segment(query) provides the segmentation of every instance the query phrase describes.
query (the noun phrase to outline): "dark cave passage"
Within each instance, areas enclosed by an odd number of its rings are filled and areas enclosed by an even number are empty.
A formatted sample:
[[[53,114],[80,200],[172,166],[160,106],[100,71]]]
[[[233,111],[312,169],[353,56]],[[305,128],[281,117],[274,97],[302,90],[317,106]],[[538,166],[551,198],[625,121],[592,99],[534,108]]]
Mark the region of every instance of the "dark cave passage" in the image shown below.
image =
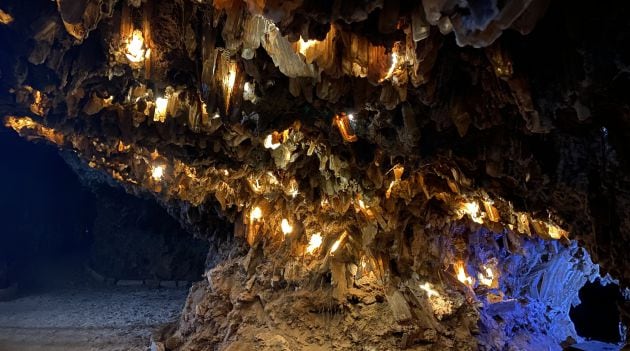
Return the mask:
[[[160,206],[153,201],[135,197],[105,183],[85,182],[68,166],[68,155],[61,156],[55,147],[30,143],[5,129],[0,129],[0,163],[7,172],[0,173],[0,276],[0,350],[145,350],[154,326],[175,322],[182,310],[190,282],[202,279],[208,246],[205,241],[194,239]]]
[[[4,128],[0,132],[0,161],[5,169],[13,171],[0,173],[0,221],[4,229],[0,232],[0,290],[18,286],[20,296],[62,288],[99,284],[114,285],[121,282],[130,285],[169,286],[186,285],[190,282],[200,280],[208,247],[204,241],[195,239],[180,227],[179,223],[154,201],[137,198],[107,184],[91,182],[84,184],[54,147],[30,143]]]
[[[620,316],[618,304],[622,299],[618,285],[611,283],[603,286],[600,281],[586,283],[580,290],[579,296],[582,303],[571,308],[570,313],[570,317],[574,323],[577,334],[585,339],[594,340],[612,343],[617,343],[621,342]]]

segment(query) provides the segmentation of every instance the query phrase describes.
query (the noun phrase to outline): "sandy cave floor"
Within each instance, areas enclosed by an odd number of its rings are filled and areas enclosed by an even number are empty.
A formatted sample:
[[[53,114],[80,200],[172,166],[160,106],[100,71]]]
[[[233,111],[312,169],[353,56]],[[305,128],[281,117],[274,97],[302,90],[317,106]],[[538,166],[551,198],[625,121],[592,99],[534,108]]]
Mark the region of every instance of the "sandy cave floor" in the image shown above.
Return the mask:
[[[81,287],[70,289],[62,289],[25,296],[9,302],[0,302],[0,351],[77,350],[146,350],[149,343],[151,332],[157,326],[177,319],[185,301],[188,289],[152,289],[133,287],[103,287]]]

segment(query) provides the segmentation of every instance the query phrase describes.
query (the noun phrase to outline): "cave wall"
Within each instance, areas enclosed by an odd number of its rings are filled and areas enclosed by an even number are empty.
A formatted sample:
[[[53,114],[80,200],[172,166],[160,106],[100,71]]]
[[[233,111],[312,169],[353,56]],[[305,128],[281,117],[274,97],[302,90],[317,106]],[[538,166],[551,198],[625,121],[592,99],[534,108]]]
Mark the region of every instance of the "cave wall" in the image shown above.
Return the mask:
[[[176,220],[171,217],[162,207],[149,200],[136,198],[124,193],[121,189],[99,189],[97,193],[96,214],[92,234],[92,243],[89,256],[90,267],[103,276],[121,280],[172,280],[195,281],[202,279],[208,247],[204,240],[194,239],[190,233],[184,231]]]

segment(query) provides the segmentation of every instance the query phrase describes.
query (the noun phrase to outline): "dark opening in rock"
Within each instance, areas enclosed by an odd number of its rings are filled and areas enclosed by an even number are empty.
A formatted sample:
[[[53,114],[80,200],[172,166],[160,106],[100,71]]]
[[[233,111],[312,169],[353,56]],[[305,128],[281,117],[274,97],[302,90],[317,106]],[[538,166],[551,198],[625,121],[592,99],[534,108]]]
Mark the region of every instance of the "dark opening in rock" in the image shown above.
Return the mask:
[[[581,336],[587,339],[616,343],[621,342],[620,331],[620,323],[619,312],[617,304],[621,297],[618,285],[614,284],[602,285],[600,281],[596,281],[592,283],[588,282],[582,287],[579,293],[581,304],[571,308],[570,312],[570,316],[575,326],[576,332]]]

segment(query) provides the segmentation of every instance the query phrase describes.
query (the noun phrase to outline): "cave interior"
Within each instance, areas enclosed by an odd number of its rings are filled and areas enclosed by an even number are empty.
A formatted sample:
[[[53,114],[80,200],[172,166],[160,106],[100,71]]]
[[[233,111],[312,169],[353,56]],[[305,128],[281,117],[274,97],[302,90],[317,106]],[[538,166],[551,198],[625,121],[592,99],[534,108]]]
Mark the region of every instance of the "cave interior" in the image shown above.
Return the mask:
[[[627,350],[630,308],[630,99],[630,2],[619,1],[598,5],[588,1],[548,0],[3,0],[0,4],[0,223],[0,350],[41,350],[147,350],[155,351],[250,350],[532,350]]]

